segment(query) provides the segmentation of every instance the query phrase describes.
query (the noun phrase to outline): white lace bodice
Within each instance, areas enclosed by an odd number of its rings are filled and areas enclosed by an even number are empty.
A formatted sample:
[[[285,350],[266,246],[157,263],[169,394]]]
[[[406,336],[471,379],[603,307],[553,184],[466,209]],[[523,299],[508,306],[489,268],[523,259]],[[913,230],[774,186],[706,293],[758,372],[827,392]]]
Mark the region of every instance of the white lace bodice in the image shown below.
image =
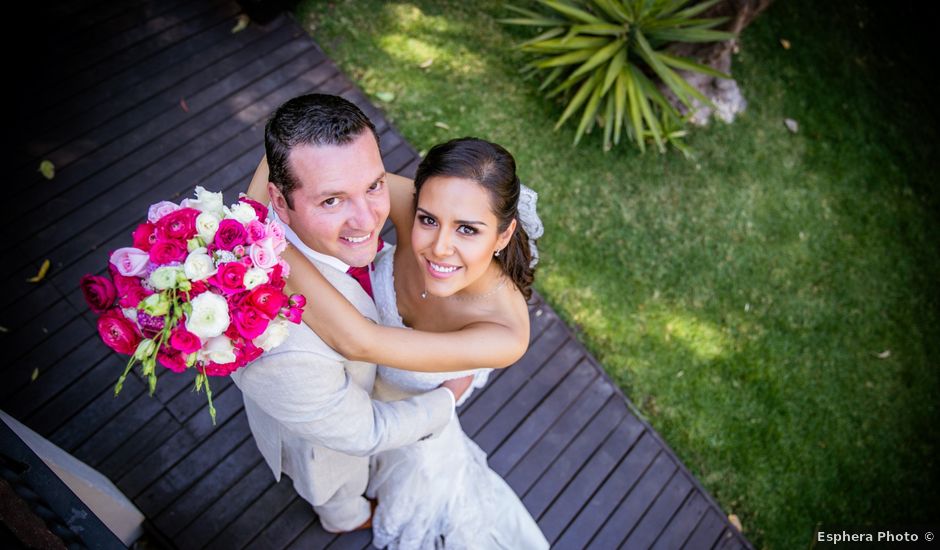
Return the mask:
[[[459,404],[465,401],[475,388],[480,388],[485,384],[492,369],[480,369],[439,373],[413,372],[379,365],[378,374],[385,382],[411,394],[423,393],[437,387],[446,380],[474,374],[473,386],[464,394]],[[375,263],[375,270],[372,275],[373,293],[382,325],[406,328],[398,311],[394,279],[394,247],[390,247],[387,253],[379,255]]]

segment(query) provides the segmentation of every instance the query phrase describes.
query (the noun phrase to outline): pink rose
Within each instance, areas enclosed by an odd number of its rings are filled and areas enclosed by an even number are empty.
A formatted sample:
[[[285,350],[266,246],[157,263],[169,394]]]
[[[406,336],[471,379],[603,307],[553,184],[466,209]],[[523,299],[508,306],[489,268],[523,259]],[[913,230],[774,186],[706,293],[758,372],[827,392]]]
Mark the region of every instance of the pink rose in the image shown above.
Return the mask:
[[[171,350],[167,350],[166,348],[162,348],[157,355],[157,359],[160,364],[172,371],[178,373],[183,373],[186,369],[185,357],[175,349]]]
[[[204,365],[197,367],[197,370],[209,376],[227,376],[239,368],[241,365],[236,361],[224,364],[219,364],[208,360]]]
[[[117,272],[115,266],[109,265],[110,274],[114,282],[116,289],[119,306],[123,308],[137,308],[139,302],[148,296],[153,293],[142,286],[140,277],[126,277]]]
[[[289,306],[303,309],[302,308],[306,305],[306,299],[304,295],[300,294],[292,294],[289,299]]]
[[[301,323],[303,310],[299,308],[290,308],[285,312],[282,311],[282,313],[287,320],[295,324]]]
[[[286,284],[285,278],[289,276],[289,264],[281,258],[278,263],[271,271],[269,275],[269,284],[280,290],[283,290]]]
[[[174,262],[180,262],[184,261],[187,255],[187,249],[184,243],[180,241],[163,238],[158,238],[149,251],[149,258],[154,264],[165,265]]]
[[[247,224],[248,240],[249,243],[253,243],[263,239],[267,236],[264,224],[256,220],[253,220]]]
[[[110,262],[117,270],[121,275],[129,277],[135,276],[139,276],[146,272],[150,257],[148,253],[139,249],[132,247],[125,247],[115,250],[110,257]]]
[[[116,308],[114,308],[103,315],[98,319],[97,326],[99,335],[104,343],[116,352],[127,355],[133,354],[141,340],[141,336],[135,325],[131,322]]]
[[[246,196],[241,196],[238,201],[245,203],[249,205],[254,209],[259,221],[263,221],[267,219],[268,213],[268,208],[264,205]]]
[[[252,261],[256,267],[263,269],[269,269],[277,265],[279,259],[273,245],[273,240],[269,237],[255,243],[251,245],[249,253]]]
[[[112,307],[117,297],[117,292],[113,283],[108,279],[104,277],[92,275],[86,275],[81,278],[80,287],[84,297],[90,308],[94,312],[98,314],[103,313]]]
[[[267,221],[265,225],[266,232],[266,236],[273,238],[275,242],[284,241],[286,237],[284,229],[280,221],[273,219]]]
[[[286,300],[284,294],[277,288],[269,284],[264,284],[256,287],[245,297],[243,303],[251,307],[259,310],[269,319],[275,318],[280,310],[285,304]]]
[[[150,206],[148,210],[148,221],[151,223],[155,223],[167,215],[181,208],[177,204],[167,201],[162,201]]]
[[[263,354],[264,350],[258,347],[250,340],[242,340],[239,346],[236,346],[235,351],[237,358],[236,362],[239,368],[242,366],[255,360]]]
[[[170,341],[170,346],[174,349],[186,354],[192,353],[198,351],[202,345],[200,338],[194,334],[185,329],[184,320],[181,320],[174,330],[171,332]]]
[[[251,339],[255,338],[263,333],[269,322],[269,318],[257,308],[246,305],[243,301],[243,305],[231,312],[233,321],[239,335],[247,339]]]
[[[244,283],[244,277],[247,270],[246,266],[240,262],[227,262],[219,265],[217,273],[212,277],[212,282],[223,291],[227,295],[234,294],[245,290]]]
[[[185,241],[195,236],[197,232],[196,219],[201,212],[193,208],[180,208],[160,218],[156,225],[156,231],[158,238]]]
[[[149,251],[156,239],[155,225],[149,222],[145,222],[137,227],[133,234],[133,243],[134,247],[144,251]]]
[[[248,235],[241,222],[233,219],[224,219],[219,224],[214,240],[214,244],[218,249],[232,251],[237,245],[244,244],[247,240]]]

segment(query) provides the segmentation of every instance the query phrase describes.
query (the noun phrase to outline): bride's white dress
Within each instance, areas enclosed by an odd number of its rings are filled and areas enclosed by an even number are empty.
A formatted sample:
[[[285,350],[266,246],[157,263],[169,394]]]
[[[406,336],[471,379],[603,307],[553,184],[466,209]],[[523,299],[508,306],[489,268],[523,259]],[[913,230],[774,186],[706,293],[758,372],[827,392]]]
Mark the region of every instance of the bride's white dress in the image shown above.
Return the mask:
[[[377,499],[378,505],[373,518],[373,545],[395,550],[468,549],[543,549],[550,547],[536,523],[512,489],[487,465],[485,453],[462,431],[458,418],[456,414],[438,437],[373,456],[368,496]],[[379,366],[375,390],[376,398],[387,401],[399,399],[432,390],[448,379],[475,373],[474,387],[482,387],[490,370],[443,373],[419,373]],[[372,286],[382,324],[393,326],[404,326],[398,311],[393,278],[393,252],[389,251],[376,260]]]

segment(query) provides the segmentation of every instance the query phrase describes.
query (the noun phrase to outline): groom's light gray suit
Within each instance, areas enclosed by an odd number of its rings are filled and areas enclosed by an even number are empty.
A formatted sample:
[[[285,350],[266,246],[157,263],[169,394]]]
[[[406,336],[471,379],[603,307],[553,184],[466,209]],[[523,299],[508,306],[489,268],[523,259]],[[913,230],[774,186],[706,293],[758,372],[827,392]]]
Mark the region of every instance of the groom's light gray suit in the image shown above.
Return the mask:
[[[390,402],[373,401],[370,396],[375,379],[376,365],[368,363],[349,361],[330,348],[306,324],[290,325],[290,335],[283,344],[231,376],[243,393],[247,417],[259,449],[278,481],[282,472],[290,476],[298,493],[313,505],[326,529],[336,531],[354,529],[369,517],[369,505],[362,496],[368,481],[369,455],[388,449],[403,446],[436,434],[448,423],[453,413],[453,396],[443,387],[405,400]],[[318,269],[363,315],[377,322],[378,316],[373,301],[352,277],[333,267],[311,258]]]

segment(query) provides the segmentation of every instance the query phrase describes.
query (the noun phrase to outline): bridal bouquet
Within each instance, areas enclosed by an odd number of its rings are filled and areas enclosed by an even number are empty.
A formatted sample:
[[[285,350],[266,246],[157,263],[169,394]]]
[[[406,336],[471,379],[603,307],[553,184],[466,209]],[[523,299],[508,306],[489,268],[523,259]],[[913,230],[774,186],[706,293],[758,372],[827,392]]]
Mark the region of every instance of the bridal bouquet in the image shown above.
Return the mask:
[[[147,219],[133,231],[133,246],[117,249],[110,256],[108,277],[84,275],[80,287],[91,309],[100,315],[96,326],[105,345],[130,358],[114,389],[117,396],[131,368],[139,362],[152,394],[156,390],[156,363],[178,374],[194,369],[196,392],[205,387],[213,424],[216,418],[207,376],[226,376],[282,343],[288,334],[287,322],[300,323],[305,298],[301,295],[286,296],[284,290],[288,266],[279,256],[287,246],[282,226],[276,220],[267,220],[267,207],[244,196],[231,207],[224,206],[222,194],[196,187],[196,199],[184,199],[180,204],[164,201],[150,206]]]

